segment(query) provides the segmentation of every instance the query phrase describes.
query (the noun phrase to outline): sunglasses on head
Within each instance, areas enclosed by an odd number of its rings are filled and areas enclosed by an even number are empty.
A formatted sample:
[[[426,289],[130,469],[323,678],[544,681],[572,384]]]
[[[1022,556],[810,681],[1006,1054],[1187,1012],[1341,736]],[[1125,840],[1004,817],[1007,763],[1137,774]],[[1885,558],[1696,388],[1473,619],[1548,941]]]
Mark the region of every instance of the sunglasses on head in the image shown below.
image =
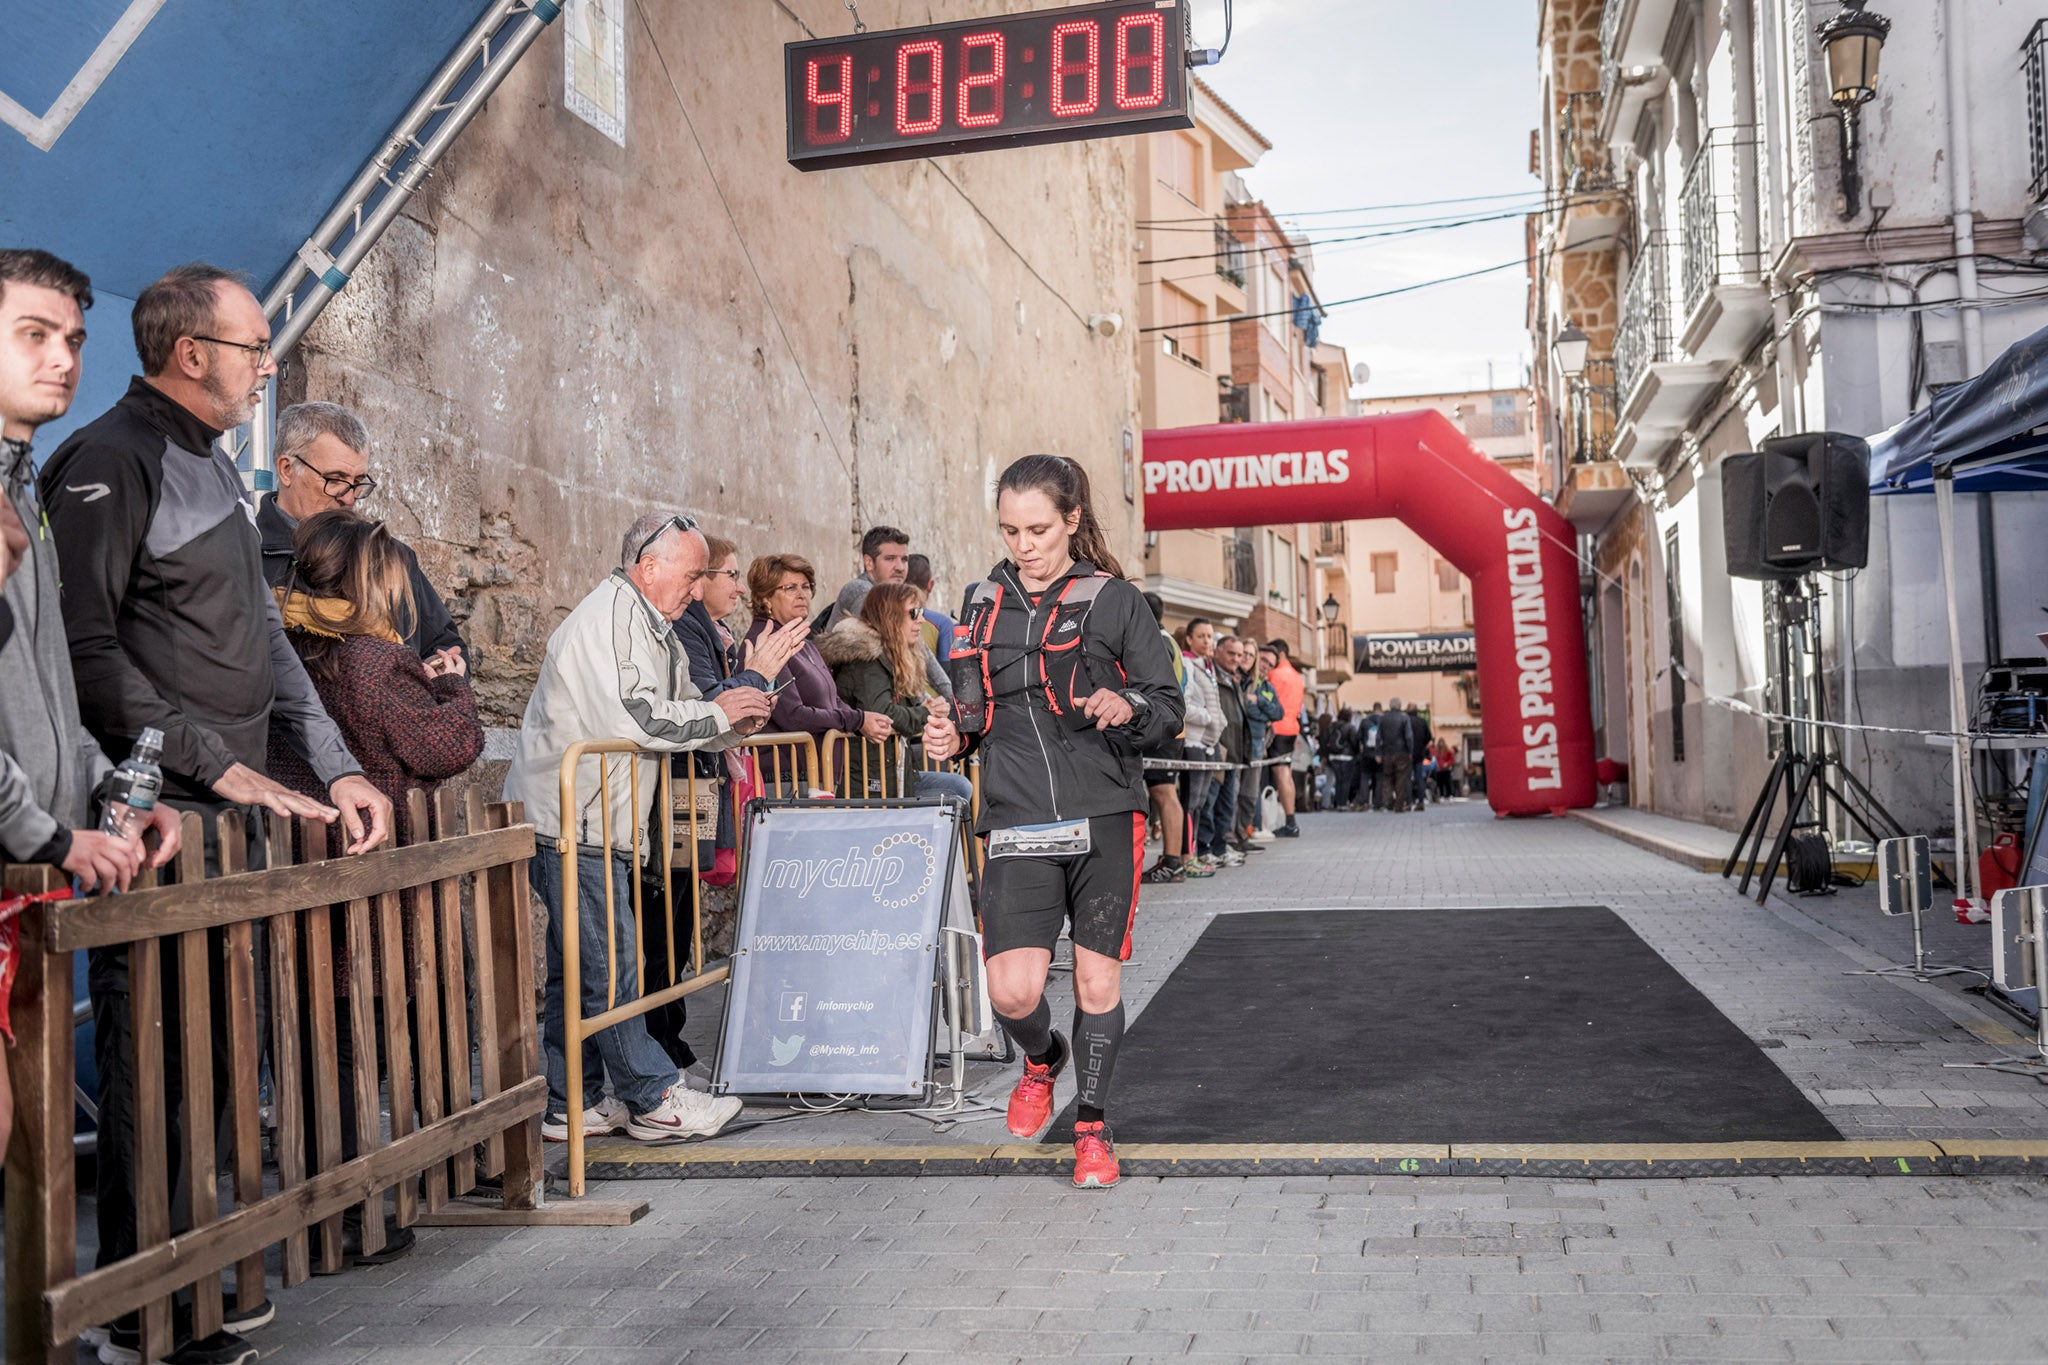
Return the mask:
[[[635,562],[646,555],[651,546],[672,528],[682,532],[697,530],[697,522],[693,517],[683,514],[674,514],[669,517],[641,542],[634,556]]]

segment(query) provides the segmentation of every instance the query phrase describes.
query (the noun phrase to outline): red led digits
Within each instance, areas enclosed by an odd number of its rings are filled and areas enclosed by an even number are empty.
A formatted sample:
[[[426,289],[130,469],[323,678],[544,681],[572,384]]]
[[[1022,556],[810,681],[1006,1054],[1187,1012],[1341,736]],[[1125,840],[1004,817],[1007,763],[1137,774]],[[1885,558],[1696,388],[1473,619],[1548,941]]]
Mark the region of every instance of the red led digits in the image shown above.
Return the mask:
[[[810,59],[807,63],[807,97],[809,113],[805,126],[806,140],[810,145],[827,145],[847,140],[852,134],[852,106],[850,93],[852,57],[843,53],[835,56]],[[828,68],[836,73],[837,89],[828,91],[821,90],[820,68]],[[837,110],[830,127],[820,127],[820,114]]]
[[[961,40],[960,79],[957,104],[957,122],[961,128],[989,127],[1000,123],[1003,113],[1004,35],[998,31],[968,35]],[[987,89],[990,97],[987,106],[981,113],[971,112],[972,93],[979,89]],[[990,69],[984,72],[973,71],[977,49],[986,49],[989,55]]]
[[[1164,15],[1152,12],[1125,15],[1118,20],[1114,47],[1115,67],[1113,97],[1117,108],[1121,110],[1152,108],[1160,105],[1164,99],[1163,71],[1166,31]],[[1139,29],[1150,30],[1148,51],[1138,54],[1132,52],[1132,33]],[[1135,71],[1145,71],[1144,90],[1136,92],[1132,90],[1131,74]]]
[[[897,51],[896,65],[895,127],[898,134],[908,136],[929,134],[938,130],[943,120],[943,100],[941,95],[943,46],[937,39],[903,44]],[[912,58],[923,55],[928,61],[927,79],[912,81],[910,74]],[[926,97],[926,117],[913,120],[910,116],[910,101],[919,94]]]
[[[1056,118],[1076,117],[1095,113],[1099,105],[1100,89],[1100,29],[1094,21],[1071,21],[1054,26],[1051,33],[1052,79],[1050,85],[1050,111]],[[1085,57],[1079,61],[1069,61],[1070,38],[1085,38]],[[1085,76],[1085,95],[1079,99],[1069,99],[1070,78]]]

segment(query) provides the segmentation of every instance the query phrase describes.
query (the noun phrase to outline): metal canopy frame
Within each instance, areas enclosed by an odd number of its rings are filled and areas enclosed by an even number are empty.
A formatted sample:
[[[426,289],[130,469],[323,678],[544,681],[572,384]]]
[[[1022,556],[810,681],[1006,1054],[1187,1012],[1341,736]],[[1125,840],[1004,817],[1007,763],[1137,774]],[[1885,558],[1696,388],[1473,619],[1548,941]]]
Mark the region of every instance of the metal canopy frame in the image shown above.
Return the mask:
[[[286,356],[389,228],[450,147],[546,27],[559,17],[567,0],[494,0],[388,135],[379,151],[365,164],[269,290],[262,306],[273,323],[273,355]],[[275,402],[266,402],[248,431],[252,484],[260,491],[273,487]]]

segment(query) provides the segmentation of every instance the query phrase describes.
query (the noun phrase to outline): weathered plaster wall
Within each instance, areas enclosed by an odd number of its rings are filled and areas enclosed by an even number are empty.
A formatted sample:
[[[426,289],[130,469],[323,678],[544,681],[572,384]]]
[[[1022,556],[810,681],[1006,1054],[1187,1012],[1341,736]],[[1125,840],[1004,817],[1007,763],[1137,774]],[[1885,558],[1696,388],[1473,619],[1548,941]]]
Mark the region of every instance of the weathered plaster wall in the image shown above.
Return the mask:
[[[308,338],[288,395],[346,401],[370,421],[381,488],[366,508],[409,539],[463,621],[490,720],[517,720],[552,626],[614,563],[623,526],[646,508],[691,509],[752,554],[795,549],[818,564],[823,595],[857,569],[857,529],[879,521],[903,526],[935,563],[948,598],[1000,556],[992,515],[993,477],[1010,458],[1045,449],[1087,465],[1110,536],[1139,565],[1142,510],[1123,495],[1122,431],[1138,428],[1133,329],[1110,342],[1085,329],[1090,312],[1136,313],[1131,142],[1111,140],[802,175],[785,163],[781,61],[784,42],[847,28],[838,0],[649,0],[626,11],[629,100],[624,148],[562,108],[561,33],[544,36]],[[867,0],[862,17],[875,29],[943,17],[916,0]]]

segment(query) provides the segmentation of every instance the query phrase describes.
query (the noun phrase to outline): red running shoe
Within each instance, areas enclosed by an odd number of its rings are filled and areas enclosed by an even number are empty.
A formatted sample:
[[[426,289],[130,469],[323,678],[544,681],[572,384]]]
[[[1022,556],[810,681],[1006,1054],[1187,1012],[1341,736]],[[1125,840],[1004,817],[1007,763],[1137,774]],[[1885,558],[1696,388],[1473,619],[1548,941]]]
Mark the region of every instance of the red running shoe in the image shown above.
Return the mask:
[[[1040,1136],[1050,1123],[1055,1080],[1070,1053],[1065,1037],[1055,1032],[1058,1055],[1057,1062],[1041,1066],[1026,1058],[1022,1076],[1014,1089],[1007,1108],[1007,1125],[1010,1132],[1019,1138],[1032,1139]]]
[[[1118,1184],[1120,1171],[1111,1133],[1105,1122],[1075,1124],[1075,1163],[1073,1182],[1077,1188],[1106,1188]]]

